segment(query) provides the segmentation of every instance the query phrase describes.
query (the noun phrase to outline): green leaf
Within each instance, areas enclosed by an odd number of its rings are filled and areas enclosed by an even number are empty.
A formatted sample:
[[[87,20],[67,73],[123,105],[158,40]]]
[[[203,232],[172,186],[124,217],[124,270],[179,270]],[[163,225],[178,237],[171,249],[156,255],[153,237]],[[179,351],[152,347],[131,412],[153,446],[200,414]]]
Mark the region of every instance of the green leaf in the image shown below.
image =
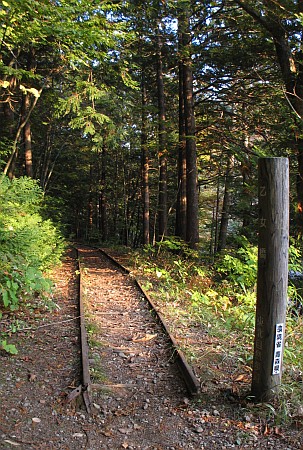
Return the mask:
[[[3,350],[10,354],[14,355],[18,354],[18,351],[15,345],[11,344],[8,344],[6,340],[2,340],[0,344]]]
[[[7,290],[2,290],[2,298],[3,304],[6,308],[9,304],[9,298]]]

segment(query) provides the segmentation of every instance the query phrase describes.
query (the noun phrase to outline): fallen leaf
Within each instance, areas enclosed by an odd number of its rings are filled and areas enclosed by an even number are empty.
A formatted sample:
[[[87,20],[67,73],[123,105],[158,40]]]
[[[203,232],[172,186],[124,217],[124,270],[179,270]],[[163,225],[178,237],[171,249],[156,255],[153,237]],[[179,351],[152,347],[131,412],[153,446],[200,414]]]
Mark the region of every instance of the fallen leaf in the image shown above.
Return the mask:
[[[28,377],[28,379],[31,383],[32,382],[36,381],[37,375],[32,373],[30,373]]]
[[[274,434],[278,436],[283,436],[283,434],[281,430],[277,425],[275,428],[274,426]]]
[[[125,441],[122,445],[122,448],[127,449],[129,446]]]
[[[82,433],[75,433],[74,432],[73,437],[84,437],[84,434]]]
[[[113,434],[111,430],[105,430],[100,432],[102,433],[102,434],[107,437],[111,437]]]
[[[41,419],[36,417],[34,417],[33,419],[32,417],[32,422],[36,423],[40,423],[41,421]]]
[[[7,439],[5,440],[4,441],[4,442],[9,444],[13,446],[18,446],[22,445],[18,443]]]
[[[156,336],[157,338],[157,334],[149,334],[147,333],[146,335],[140,338],[135,338],[134,337],[133,342],[144,342],[149,341],[155,338]]]
[[[234,381],[236,382],[245,381],[247,380],[247,376],[246,374],[243,374],[239,375]]]
[[[118,431],[122,434],[128,434],[132,432],[132,430],[128,428],[119,428]]]

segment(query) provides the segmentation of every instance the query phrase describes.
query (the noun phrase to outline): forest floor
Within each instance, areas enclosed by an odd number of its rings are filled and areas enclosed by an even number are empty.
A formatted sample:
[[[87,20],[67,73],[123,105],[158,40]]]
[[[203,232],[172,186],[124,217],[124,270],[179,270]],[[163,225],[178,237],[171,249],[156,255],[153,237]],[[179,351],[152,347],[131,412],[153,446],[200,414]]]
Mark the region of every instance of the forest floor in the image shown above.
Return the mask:
[[[90,340],[90,361],[92,369],[92,413],[88,414],[79,397],[69,402],[68,394],[79,385],[81,375],[79,341],[79,314],[77,300],[76,258],[69,250],[61,266],[53,274],[56,284],[51,300],[56,307],[48,310],[37,301],[35,307],[20,309],[13,323],[11,315],[4,315],[0,322],[1,331],[16,326],[24,330],[13,334],[10,341],[18,346],[18,355],[0,354],[0,449],[18,448],[26,450],[128,449],[141,450],[260,449],[303,449],[303,429],[292,424],[278,426],[265,419],[262,410],[247,402],[243,394],[249,387],[249,374],[242,371],[234,360],[221,355],[222,342],[213,341],[207,330],[207,324],[197,324],[189,330],[175,325],[174,336],[184,343],[195,343],[196,359],[194,370],[201,381],[201,393],[193,399],[189,398],[171,357],[171,351],[163,333],[146,307],[131,278],[118,272],[107,262],[102,269],[94,267],[93,259],[86,263],[86,307]],[[165,313],[165,305],[158,306],[169,321],[169,312]]]

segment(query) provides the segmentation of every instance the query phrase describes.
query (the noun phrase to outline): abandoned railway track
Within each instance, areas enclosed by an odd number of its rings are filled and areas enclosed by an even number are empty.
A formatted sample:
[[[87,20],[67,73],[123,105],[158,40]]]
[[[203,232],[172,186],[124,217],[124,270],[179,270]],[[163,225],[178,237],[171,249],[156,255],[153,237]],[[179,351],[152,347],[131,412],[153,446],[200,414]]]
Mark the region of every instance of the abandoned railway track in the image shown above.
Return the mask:
[[[172,365],[176,364],[189,395],[196,395],[199,391],[199,382],[171,334],[164,320],[138,281],[131,278],[128,270],[103,250],[86,247],[78,247],[79,273],[80,330],[81,334],[82,378],[83,382],[80,390],[74,392],[82,392],[87,411],[90,412],[92,403],[90,398],[91,384],[89,351],[85,326],[85,308],[90,326],[93,324],[97,328],[96,337],[105,341],[108,348],[106,354],[111,350],[113,355],[109,358],[113,363],[120,354],[119,364],[126,364],[131,367],[136,365],[132,361],[136,360],[136,355],[142,354],[142,346],[148,347],[148,352],[145,351],[145,361],[141,358],[141,368],[153,374],[153,385],[157,384],[158,367],[163,357],[169,360]],[[87,295],[90,289],[90,279],[93,276],[101,279],[93,285],[103,289],[100,297]],[[149,357],[152,352],[158,364],[153,365]],[[133,370],[131,370],[130,377],[133,383]],[[107,269],[110,263],[112,270]],[[167,352],[162,351],[164,345]],[[114,277],[115,283],[111,282]]]
[[[191,400],[188,393],[194,393],[199,386],[182,356],[175,348],[174,338],[169,336],[161,315],[154,312],[152,303],[126,269],[99,250],[79,245],[77,253],[75,248],[69,250],[63,263],[53,274],[56,282],[52,308],[47,311],[40,304],[38,298],[36,307],[27,318],[27,326],[14,337],[20,353],[13,358],[0,354],[0,449],[18,448],[25,450],[117,450],[121,449],[140,450],[190,450],[244,448],[273,449],[278,447],[286,450],[302,448],[291,439],[289,444],[277,435],[261,435],[259,424],[248,423],[249,427],[244,429],[242,415],[248,412],[240,406],[228,403],[223,394],[215,396],[216,379]],[[1,319],[0,326],[9,327],[10,315]],[[80,264],[81,282],[80,286],[78,260]],[[24,319],[21,309],[18,321]],[[79,307],[79,291],[82,298]]]
[[[57,271],[57,287],[54,301],[57,307],[44,318],[44,323],[39,325],[33,320],[27,331],[19,333],[19,342],[22,338],[22,357],[15,362],[8,358],[0,368],[1,421],[0,428],[0,448],[19,447],[26,450],[54,450],[103,449],[116,450],[125,448],[137,450],[184,449],[191,450],[201,448],[199,435],[191,426],[182,411],[188,408],[188,393],[175,361],[175,352],[165,330],[151,311],[146,299],[132,278],[98,250],[79,245],[77,251],[70,251],[62,268]],[[77,259],[80,263],[81,283],[78,276]],[[79,289],[81,296],[80,309],[78,303]],[[80,355],[82,355],[82,371],[80,365]]]
[[[84,316],[81,322],[83,384],[84,388],[82,392],[87,410],[91,413],[100,402],[105,390],[118,396],[117,400],[110,399],[121,414],[116,414],[116,421],[120,422],[119,429],[127,433],[136,434],[139,441],[146,441],[147,446],[137,448],[148,448],[155,441],[155,448],[160,448],[164,440],[168,446],[170,438],[172,447],[180,424],[176,416],[167,415],[167,411],[172,407],[172,402],[176,405],[181,403],[188,393],[193,394],[198,391],[198,382],[183,356],[176,347],[173,337],[169,335],[166,325],[138,283],[129,276],[128,271],[103,251],[86,247],[77,247],[80,267],[80,310]],[[160,438],[158,433],[154,433],[158,426],[171,432]],[[133,411],[133,417],[127,421],[125,411]],[[141,423],[132,424],[137,415]],[[88,335],[88,345],[85,341],[85,334]],[[83,333],[83,327],[87,327],[87,332]]]

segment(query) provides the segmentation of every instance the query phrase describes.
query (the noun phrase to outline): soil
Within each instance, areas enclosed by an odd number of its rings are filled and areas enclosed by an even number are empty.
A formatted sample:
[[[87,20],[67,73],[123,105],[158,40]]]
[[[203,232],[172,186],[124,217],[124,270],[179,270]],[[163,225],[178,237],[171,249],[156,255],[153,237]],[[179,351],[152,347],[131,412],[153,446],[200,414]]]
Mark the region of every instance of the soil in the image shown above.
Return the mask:
[[[0,449],[18,448],[26,450],[121,449],[147,450],[208,449],[303,449],[303,433],[301,429],[277,427],[263,421],[239,395],[232,369],[226,371],[224,384],[214,376],[214,360],[210,358],[208,366],[205,350],[209,342],[207,331],[201,324],[188,332],[182,329],[176,330],[177,338],[200,342],[200,352],[205,355],[194,369],[201,380],[201,393],[193,398],[189,398],[174,361],[170,344],[130,277],[120,272],[109,262],[83,249],[81,258],[84,265],[84,294],[85,320],[88,334],[91,389],[89,393],[92,404],[90,415],[87,411],[81,396],[72,395],[81,384],[81,376],[78,292],[76,256],[72,249],[68,252],[61,267],[54,271],[55,289],[52,295],[52,307],[47,308],[37,299],[34,306],[21,308],[17,313],[17,321],[9,314],[3,315],[0,325],[2,331],[16,326],[24,330],[12,334],[10,341],[18,346],[18,355],[0,354]]]

